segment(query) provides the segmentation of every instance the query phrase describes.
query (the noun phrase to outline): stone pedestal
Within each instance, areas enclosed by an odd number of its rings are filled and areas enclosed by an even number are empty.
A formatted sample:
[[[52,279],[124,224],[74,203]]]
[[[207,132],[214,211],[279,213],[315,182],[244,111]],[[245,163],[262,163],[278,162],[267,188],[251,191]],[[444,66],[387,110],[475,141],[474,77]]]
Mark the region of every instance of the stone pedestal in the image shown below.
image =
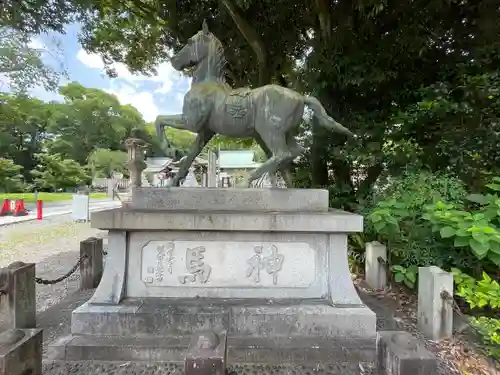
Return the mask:
[[[324,362],[329,363],[371,361],[375,359],[376,317],[360,300],[350,278],[347,257],[347,233],[363,231],[362,216],[328,209],[328,192],[323,190],[279,189],[140,188],[132,190],[132,201],[127,208],[92,213],[92,227],[109,230],[108,255],[102,281],[91,299],[72,313],[72,335],[60,341],[59,356],[68,359],[102,359],[160,361],[183,361],[191,334],[201,330],[227,331],[228,359],[239,363]]]

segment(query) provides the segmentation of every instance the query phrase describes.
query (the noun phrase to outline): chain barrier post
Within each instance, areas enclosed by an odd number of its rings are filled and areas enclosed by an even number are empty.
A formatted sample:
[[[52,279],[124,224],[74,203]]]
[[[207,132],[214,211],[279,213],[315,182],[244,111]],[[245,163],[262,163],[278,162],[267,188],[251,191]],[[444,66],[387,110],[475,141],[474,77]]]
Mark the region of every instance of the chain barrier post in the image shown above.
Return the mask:
[[[101,280],[103,272],[103,239],[92,237],[80,242],[80,256],[83,260],[80,264],[80,275],[81,273],[80,286],[80,290],[92,289],[97,288]]]
[[[387,250],[386,246],[378,242],[377,241],[366,243],[365,247],[366,251],[365,264],[365,279],[370,288],[377,290],[381,290],[387,287],[387,272],[386,268],[387,256]]]
[[[453,304],[448,300],[443,299],[443,296],[449,296],[452,300],[453,292],[453,274],[445,271],[434,265],[429,267],[419,267],[418,278],[418,312],[417,327],[424,335],[427,338],[435,341],[451,337],[453,332]]]
[[[36,328],[36,305],[35,276],[35,264],[31,263],[27,264],[22,262],[15,262],[6,267],[0,269],[0,285],[1,289],[0,302],[0,316],[5,317],[3,321],[4,325],[1,329],[27,329]]]

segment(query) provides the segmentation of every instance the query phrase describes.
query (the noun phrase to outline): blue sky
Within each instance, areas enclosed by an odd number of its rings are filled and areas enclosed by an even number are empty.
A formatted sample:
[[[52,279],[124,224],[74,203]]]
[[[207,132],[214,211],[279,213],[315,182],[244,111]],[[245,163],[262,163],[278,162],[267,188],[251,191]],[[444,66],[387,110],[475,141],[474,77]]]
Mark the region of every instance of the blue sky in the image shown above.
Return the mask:
[[[97,55],[89,54],[83,50],[78,41],[79,26],[74,24],[66,27],[66,35],[52,34],[39,36],[31,43],[37,47],[41,47],[48,52],[43,54],[44,62],[58,69],[62,64],[69,76],[68,81],[76,81],[87,87],[98,88],[115,95],[122,104],[130,104],[136,107],[142,114],[146,121],[153,121],[158,114],[171,114],[180,113],[182,108],[182,99],[189,87],[189,80],[173,69],[167,61],[157,67],[158,72],[157,76],[132,75],[124,64],[115,64],[115,69],[118,74],[117,78],[108,78],[104,72],[102,59]],[[31,91],[32,95],[43,100],[59,100],[63,99],[56,93],[48,92],[41,87],[36,87]],[[67,83],[64,79],[61,84]]]

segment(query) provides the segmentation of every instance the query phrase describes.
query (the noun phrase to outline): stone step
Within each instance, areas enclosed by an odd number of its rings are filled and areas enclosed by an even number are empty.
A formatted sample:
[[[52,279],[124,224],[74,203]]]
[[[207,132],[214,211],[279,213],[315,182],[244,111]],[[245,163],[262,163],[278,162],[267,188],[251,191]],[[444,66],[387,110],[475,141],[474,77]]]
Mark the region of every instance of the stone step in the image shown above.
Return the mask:
[[[118,375],[128,374],[133,375],[141,375],[145,374],[152,375],[183,375],[184,371],[183,364],[177,364],[133,362],[129,362],[125,363],[104,361],[105,362],[73,361],[44,361],[43,370],[43,375],[84,375],[95,374]],[[234,372],[237,375],[248,375],[252,374],[269,375],[360,375],[360,364],[339,362],[334,364],[323,366],[315,364],[306,364],[299,366],[291,364],[268,365],[256,364],[229,364],[228,369],[228,373]]]
[[[109,306],[85,304],[72,312],[72,333],[78,335],[98,335],[148,337],[153,336],[162,337],[188,335],[200,330],[226,330],[229,335],[244,337],[370,337],[374,337],[375,316],[371,311],[363,306],[343,306],[339,307],[329,306],[326,300],[274,300],[250,299],[246,300],[236,299],[231,300],[189,299],[141,299],[127,298],[118,306]]]
[[[375,343],[365,339],[304,337],[298,338],[254,338],[229,336],[228,341],[228,363],[278,364],[285,363],[299,365],[308,364],[320,364],[327,365],[341,362],[350,363],[371,362],[375,360]],[[175,363],[183,363],[189,342],[190,336],[164,337],[130,337],[108,336],[70,335],[58,340],[49,346],[48,357],[53,360],[78,361],[82,360],[95,361],[121,361]]]

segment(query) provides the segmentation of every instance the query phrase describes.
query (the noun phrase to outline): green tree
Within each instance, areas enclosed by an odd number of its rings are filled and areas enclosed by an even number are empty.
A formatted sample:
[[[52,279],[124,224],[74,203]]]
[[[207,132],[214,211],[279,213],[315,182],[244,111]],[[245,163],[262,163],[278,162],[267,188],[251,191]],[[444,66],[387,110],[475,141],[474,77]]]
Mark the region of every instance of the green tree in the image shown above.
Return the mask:
[[[8,159],[0,158],[0,192],[18,192],[23,190],[24,185],[21,172],[22,166],[14,164],[12,160]]]
[[[14,163],[21,166],[26,181],[30,182],[33,178],[29,172],[36,166],[35,154],[42,152],[42,144],[47,136],[47,127],[51,120],[53,105],[21,95],[16,95],[0,94],[0,157],[8,159],[12,159]]]
[[[98,89],[88,88],[74,82],[61,88],[60,93],[65,97],[65,103],[54,104],[54,113],[48,131],[53,138],[47,145],[50,152],[60,154],[65,158],[73,159],[82,165],[86,164],[89,154],[95,149],[101,148],[113,150],[124,150],[123,141],[134,133],[145,134],[145,123],[139,112],[132,106],[122,106],[115,96]]]
[[[123,173],[126,169],[127,153],[120,151],[115,151],[108,149],[103,149],[99,148],[92,151],[88,158],[88,165],[92,173],[93,177],[104,177],[108,178],[112,177],[114,173]]]
[[[90,179],[90,175],[87,169],[74,160],[64,158],[59,154],[50,154],[38,154],[37,156],[39,163],[35,169],[31,173],[33,174],[35,183],[38,188],[52,190],[72,188],[86,184]]]
[[[5,90],[9,89],[14,92],[26,92],[28,89],[38,85],[42,85],[48,90],[55,90],[61,77],[65,72],[61,69],[57,70],[43,62],[42,57],[43,50],[30,46],[30,36],[26,34],[6,27],[0,26],[0,73],[3,77],[2,81],[6,83],[0,89]]]

